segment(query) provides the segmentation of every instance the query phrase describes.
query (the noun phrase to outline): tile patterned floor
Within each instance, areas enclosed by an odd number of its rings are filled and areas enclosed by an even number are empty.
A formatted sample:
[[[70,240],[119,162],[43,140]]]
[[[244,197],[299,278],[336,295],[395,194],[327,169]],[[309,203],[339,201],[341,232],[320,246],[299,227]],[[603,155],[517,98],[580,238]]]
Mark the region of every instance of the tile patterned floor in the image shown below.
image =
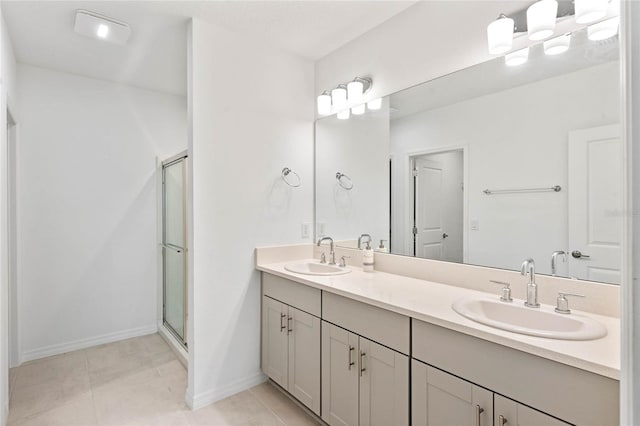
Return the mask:
[[[8,426],[209,426],[242,425],[317,426],[317,422],[271,384],[265,383],[198,410],[190,411],[184,403],[187,375],[185,369],[159,335],[154,334],[29,362],[10,371],[10,409]]]

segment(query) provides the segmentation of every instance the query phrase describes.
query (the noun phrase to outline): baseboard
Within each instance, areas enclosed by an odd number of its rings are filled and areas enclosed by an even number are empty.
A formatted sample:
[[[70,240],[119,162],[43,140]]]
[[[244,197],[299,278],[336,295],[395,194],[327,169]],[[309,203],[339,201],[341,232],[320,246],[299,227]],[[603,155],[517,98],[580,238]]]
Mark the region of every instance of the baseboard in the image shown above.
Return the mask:
[[[232,395],[250,388],[266,381],[267,377],[261,372],[255,374],[220,388],[212,389],[208,391],[202,392],[194,396],[189,394],[189,392],[186,393],[186,403],[193,411],[203,407]]]
[[[101,335],[65,343],[47,346],[22,353],[20,363],[60,354],[99,345],[155,333],[158,331],[156,324],[145,326]]]
[[[4,426],[7,424],[9,408],[8,401],[2,404],[2,409],[0,420],[0,426]]]
[[[166,327],[162,322],[158,322],[158,333],[163,339],[170,347],[180,362],[188,369],[188,354],[184,347],[178,342],[174,336]]]

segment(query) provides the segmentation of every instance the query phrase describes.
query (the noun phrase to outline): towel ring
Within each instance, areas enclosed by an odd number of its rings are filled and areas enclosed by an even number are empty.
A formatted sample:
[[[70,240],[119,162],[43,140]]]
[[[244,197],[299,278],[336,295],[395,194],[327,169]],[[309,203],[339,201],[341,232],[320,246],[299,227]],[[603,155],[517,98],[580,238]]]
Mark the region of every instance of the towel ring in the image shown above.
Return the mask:
[[[352,189],[354,185],[353,182],[349,176],[340,172],[336,172],[336,179],[338,183],[343,189],[350,190]]]
[[[301,180],[300,176],[289,168],[285,166],[282,170],[281,178],[286,184],[292,187],[299,187],[301,184]],[[290,175],[294,175],[291,178]]]

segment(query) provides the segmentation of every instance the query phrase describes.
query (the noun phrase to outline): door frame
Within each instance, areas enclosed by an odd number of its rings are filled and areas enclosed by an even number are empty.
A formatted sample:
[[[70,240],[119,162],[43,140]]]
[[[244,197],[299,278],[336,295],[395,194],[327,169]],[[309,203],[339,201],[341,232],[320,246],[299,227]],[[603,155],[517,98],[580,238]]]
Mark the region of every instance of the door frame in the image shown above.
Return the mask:
[[[8,296],[7,324],[8,336],[8,364],[10,368],[18,366],[22,363],[19,313],[20,301],[20,287],[18,283],[20,274],[19,229],[19,223],[18,176],[17,169],[18,155],[19,125],[12,107],[7,103],[6,130],[7,141],[6,150],[6,186],[7,208],[6,212],[7,238],[7,264]]]
[[[404,241],[404,245],[405,253],[413,253],[413,238],[414,210],[414,198],[411,194],[414,192],[413,163],[416,157],[428,155],[445,153],[455,151],[462,151],[463,163],[463,225],[462,229],[463,251],[463,263],[468,263],[468,240],[469,236],[468,227],[468,209],[469,201],[468,197],[469,191],[469,163],[468,158],[469,152],[469,148],[468,144],[455,145],[410,152],[404,155],[403,162],[406,168],[404,188],[405,188],[405,203],[404,210],[405,226],[403,232],[405,236]]]
[[[161,162],[160,167],[161,194],[160,207],[160,214],[161,218],[160,223],[160,251],[161,293],[159,312],[160,316],[159,322],[171,333],[185,350],[188,350],[188,325],[190,318],[188,307],[188,249],[189,245],[188,232],[188,179],[189,173],[188,150],[176,154]],[[165,258],[164,254],[166,249],[163,245],[165,242],[165,224],[166,217],[165,212],[166,194],[164,188],[164,173],[166,168],[179,162],[183,162],[183,174],[184,190],[182,195],[183,209],[184,261],[184,267],[183,278],[184,282],[183,295],[183,335],[182,337],[174,330],[170,324],[165,321],[165,296],[166,292],[165,269]]]

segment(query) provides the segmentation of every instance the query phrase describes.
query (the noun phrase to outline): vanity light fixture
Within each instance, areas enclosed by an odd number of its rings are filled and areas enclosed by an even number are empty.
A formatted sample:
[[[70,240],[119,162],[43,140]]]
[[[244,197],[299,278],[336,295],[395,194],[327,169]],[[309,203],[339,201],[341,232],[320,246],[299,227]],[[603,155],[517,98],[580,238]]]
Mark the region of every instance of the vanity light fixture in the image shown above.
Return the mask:
[[[382,105],[382,98],[378,98],[373,100],[372,100],[367,103],[367,108],[370,110],[377,110],[381,109]]]
[[[560,54],[565,52],[569,49],[570,45],[571,37],[571,33],[568,33],[548,40],[543,43],[544,51],[545,55],[555,55]]]
[[[487,26],[487,34],[489,53],[497,55],[502,54],[508,51],[512,48],[514,31],[515,27],[513,19],[509,18],[505,14],[501,14],[498,18]]]
[[[74,24],[74,31],[79,34],[89,37],[107,41],[118,44],[123,45],[127,42],[131,34],[131,30],[128,24],[87,10],[77,9]]]
[[[331,92],[331,98],[333,107],[338,110],[343,110],[347,105],[347,90],[346,85],[342,84],[335,88]]]
[[[589,24],[602,18],[606,15],[609,2],[608,0],[574,0],[575,10],[575,21],[579,24]]]
[[[332,101],[331,95],[325,90],[322,94],[317,97],[317,110],[319,115],[327,115],[331,114]]]
[[[365,113],[366,109],[366,105],[365,104],[362,104],[352,107],[351,112],[354,115],[361,115]]]
[[[555,28],[558,9],[558,2],[555,0],[539,0],[527,9],[527,23],[529,39],[536,41],[543,40],[552,36]]]
[[[513,52],[505,56],[505,64],[508,66],[518,66],[523,64],[527,62],[529,54],[529,49],[528,47]]]
[[[345,109],[337,113],[337,118],[341,120],[346,120],[350,118],[350,109],[348,108]]]
[[[589,40],[598,41],[606,39],[614,36],[618,33],[619,21],[619,17],[618,16],[606,20],[589,26],[587,30]]]

